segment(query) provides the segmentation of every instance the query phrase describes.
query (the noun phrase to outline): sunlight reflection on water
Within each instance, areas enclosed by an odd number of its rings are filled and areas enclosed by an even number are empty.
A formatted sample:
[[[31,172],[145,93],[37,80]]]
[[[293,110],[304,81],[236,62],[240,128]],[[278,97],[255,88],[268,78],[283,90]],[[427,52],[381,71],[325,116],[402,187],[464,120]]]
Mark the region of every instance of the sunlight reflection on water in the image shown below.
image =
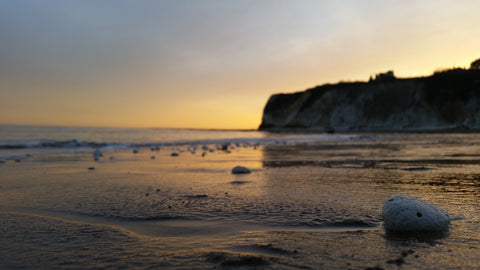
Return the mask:
[[[142,147],[136,155],[129,149],[110,151],[98,163],[92,160],[91,155],[81,154],[79,158],[57,157],[33,157],[19,163],[9,162],[0,165],[0,211],[3,235],[0,239],[1,246],[14,246],[9,250],[1,250],[2,258],[11,258],[5,266],[20,266],[14,261],[21,261],[18,254],[26,253],[25,265],[32,265],[36,257],[45,256],[42,266],[55,268],[71,264],[88,267],[101,260],[105,267],[136,266],[131,256],[141,253],[142,263],[137,266],[178,267],[182,265],[196,265],[201,268],[233,264],[274,268],[301,268],[319,266],[327,268],[362,268],[379,265],[385,267],[406,263],[415,268],[463,268],[479,264],[480,240],[479,210],[480,178],[480,141],[475,134],[363,134],[346,140],[293,143],[289,142],[265,145],[255,149],[251,146],[231,148],[230,153],[223,151],[210,152],[205,156],[187,151],[187,146],[178,146],[179,157],[170,157],[170,148],[154,152]],[[451,215],[452,221],[448,234],[440,237],[416,237],[386,234],[382,229],[381,208],[385,199],[395,194],[409,194],[438,205]],[[249,167],[253,173],[244,175],[232,175],[230,169],[237,165]],[[76,255],[61,251],[68,247],[77,251]],[[86,247],[89,242],[95,243],[89,252]],[[463,262],[453,259],[461,253]],[[29,242],[21,242],[22,237],[30,238]],[[89,257],[93,251],[98,257]]]

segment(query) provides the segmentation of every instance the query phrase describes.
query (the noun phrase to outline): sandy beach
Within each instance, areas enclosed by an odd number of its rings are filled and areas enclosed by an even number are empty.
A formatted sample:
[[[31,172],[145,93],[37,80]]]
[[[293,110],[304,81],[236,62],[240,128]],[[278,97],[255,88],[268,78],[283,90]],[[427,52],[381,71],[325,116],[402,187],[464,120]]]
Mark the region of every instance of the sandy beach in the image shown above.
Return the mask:
[[[92,153],[36,155],[16,161],[8,160],[0,166],[0,256],[2,269],[29,268],[55,269],[72,268],[203,269],[207,268],[264,269],[398,269],[473,269],[480,265],[478,183],[480,176],[479,158],[480,148],[475,134],[359,134],[331,141],[308,143],[278,143],[266,145],[230,145],[228,151],[210,150],[202,158],[202,151],[191,152],[192,146],[165,147],[156,152],[146,148],[107,151],[95,162]],[[381,208],[386,198],[396,194],[408,194],[430,202],[446,210],[452,218],[449,232],[442,234],[397,235],[384,232],[382,225]],[[230,171],[236,164],[252,169],[250,174],[234,175]],[[170,156],[173,151],[180,153],[175,157]]]

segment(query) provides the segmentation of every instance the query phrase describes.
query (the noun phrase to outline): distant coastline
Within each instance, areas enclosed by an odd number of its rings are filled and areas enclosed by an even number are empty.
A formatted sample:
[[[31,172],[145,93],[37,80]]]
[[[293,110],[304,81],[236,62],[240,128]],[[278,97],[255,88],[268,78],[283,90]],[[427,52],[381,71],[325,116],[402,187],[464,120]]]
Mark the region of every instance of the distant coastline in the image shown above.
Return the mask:
[[[326,84],[302,91],[288,94],[275,94],[270,97],[264,109],[262,120],[259,130],[279,132],[364,132],[480,132],[480,70],[473,63],[471,69],[454,69],[435,72],[432,76],[409,78],[396,78],[392,71],[380,74],[366,82],[340,82],[336,84]]]

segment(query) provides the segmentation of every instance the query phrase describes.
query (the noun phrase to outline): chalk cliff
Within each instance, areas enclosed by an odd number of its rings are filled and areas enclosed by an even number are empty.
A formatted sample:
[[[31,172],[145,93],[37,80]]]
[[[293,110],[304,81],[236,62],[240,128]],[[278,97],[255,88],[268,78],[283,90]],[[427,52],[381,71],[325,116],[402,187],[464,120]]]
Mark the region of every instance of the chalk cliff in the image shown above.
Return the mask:
[[[455,69],[436,73],[432,76],[402,79],[397,79],[390,73],[368,82],[358,82],[331,84],[327,84],[303,91],[289,94],[276,94],[270,97],[264,109],[262,122],[259,129],[264,130],[287,129],[304,129],[324,131],[377,130],[439,130],[456,128],[467,129],[480,129],[480,70]]]

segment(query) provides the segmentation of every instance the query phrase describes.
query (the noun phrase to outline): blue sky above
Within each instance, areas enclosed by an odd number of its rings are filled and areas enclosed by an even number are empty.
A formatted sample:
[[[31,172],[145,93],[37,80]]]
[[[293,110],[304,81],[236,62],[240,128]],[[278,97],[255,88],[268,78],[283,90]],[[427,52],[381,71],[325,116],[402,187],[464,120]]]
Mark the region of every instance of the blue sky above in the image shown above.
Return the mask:
[[[292,92],[328,82],[355,80],[367,80],[370,75],[392,69],[400,76],[429,75],[436,69],[467,65],[480,55],[480,17],[476,15],[480,5],[479,1],[411,1],[407,0],[365,1],[286,1],[276,0],[250,1],[244,0],[188,1],[184,0],[162,1],[107,1],[40,0],[36,1],[0,1],[0,87],[2,95],[0,110],[4,123],[76,125],[256,128],[260,121],[262,109],[270,95],[277,92]]]

